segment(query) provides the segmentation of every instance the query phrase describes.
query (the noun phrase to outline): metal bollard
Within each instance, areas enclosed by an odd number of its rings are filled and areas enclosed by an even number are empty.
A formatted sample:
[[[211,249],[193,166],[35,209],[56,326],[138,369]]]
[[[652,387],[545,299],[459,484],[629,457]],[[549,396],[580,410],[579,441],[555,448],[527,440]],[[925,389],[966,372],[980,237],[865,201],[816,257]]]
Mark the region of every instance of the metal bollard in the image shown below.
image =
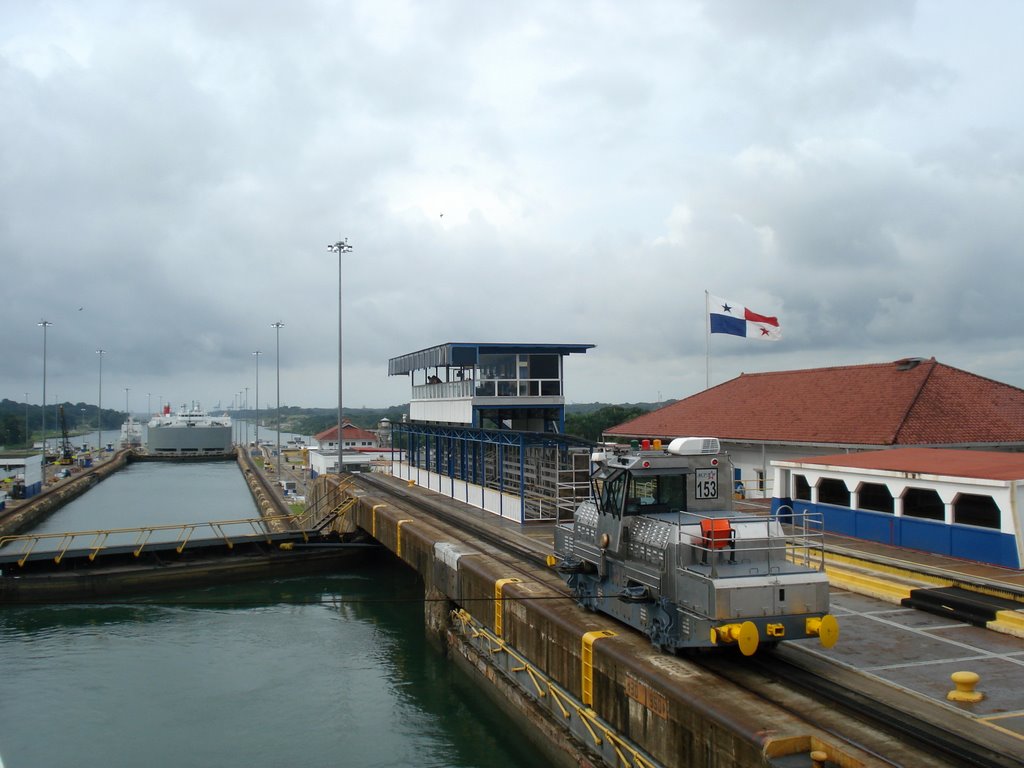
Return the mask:
[[[828,756],[826,752],[822,750],[814,750],[809,755],[812,762],[812,768],[824,768]]]
[[[956,702],[969,703],[977,703],[984,698],[984,693],[974,690],[981,677],[977,673],[965,671],[958,671],[951,674],[951,680],[957,688],[947,693],[947,700]]]

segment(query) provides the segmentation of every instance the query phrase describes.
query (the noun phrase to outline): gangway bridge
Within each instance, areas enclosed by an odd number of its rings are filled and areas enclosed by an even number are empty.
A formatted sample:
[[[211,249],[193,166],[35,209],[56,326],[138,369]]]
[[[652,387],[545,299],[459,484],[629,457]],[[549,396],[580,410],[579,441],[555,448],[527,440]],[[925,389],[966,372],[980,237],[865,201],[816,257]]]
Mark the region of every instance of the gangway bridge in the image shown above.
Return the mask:
[[[354,535],[335,532],[335,521],[345,516],[354,499],[346,499],[322,515],[313,510],[304,515],[275,515],[231,520],[52,533],[34,533],[0,536],[0,604],[26,602],[64,602],[101,599],[243,579],[296,575],[338,568],[341,561],[375,547]]]

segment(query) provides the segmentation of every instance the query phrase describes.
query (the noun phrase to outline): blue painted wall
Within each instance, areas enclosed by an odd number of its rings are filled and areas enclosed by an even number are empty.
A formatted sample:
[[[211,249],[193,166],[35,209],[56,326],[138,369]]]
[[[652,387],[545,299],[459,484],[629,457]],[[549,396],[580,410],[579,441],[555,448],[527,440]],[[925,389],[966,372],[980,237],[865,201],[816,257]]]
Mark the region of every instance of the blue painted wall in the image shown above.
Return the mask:
[[[788,505],[795,513],[809,512],[821,514],[825,531],[855,538],[1017,569],[1021,568],[1014,536],[996,530],[910,517],[897,517],[890,514],[783,498],[772,498],[772,514],[785,520]]]

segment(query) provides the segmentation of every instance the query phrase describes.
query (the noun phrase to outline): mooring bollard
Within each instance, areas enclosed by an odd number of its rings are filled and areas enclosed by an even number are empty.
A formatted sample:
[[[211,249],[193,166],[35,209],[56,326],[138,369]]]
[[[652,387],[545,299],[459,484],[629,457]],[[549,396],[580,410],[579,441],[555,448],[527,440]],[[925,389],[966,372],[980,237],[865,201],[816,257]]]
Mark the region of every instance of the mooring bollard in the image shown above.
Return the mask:
[[[814,750],[809,755],[812,762],[812,768],[824,768],[825,762],[828,756],[826,752],[821,750]]]
[[[951,680],[957,688],[947,693],[947,700],[956,702],[969,703],[977,703],[984,698],[984,693],[974,690],[981,677],[977,673],[965,671],[958,671],[951,674]]]

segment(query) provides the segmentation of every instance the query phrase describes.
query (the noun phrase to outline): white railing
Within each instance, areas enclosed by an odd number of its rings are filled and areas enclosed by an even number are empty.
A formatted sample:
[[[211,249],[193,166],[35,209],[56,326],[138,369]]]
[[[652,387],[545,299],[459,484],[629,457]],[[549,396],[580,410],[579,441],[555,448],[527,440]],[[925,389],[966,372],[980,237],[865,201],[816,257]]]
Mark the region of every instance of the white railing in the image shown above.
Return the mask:
[[[463,399],[472,397],[474,384],[471,380],[433,383],[412,386],[412,399],[420,400],[435,399]]]

